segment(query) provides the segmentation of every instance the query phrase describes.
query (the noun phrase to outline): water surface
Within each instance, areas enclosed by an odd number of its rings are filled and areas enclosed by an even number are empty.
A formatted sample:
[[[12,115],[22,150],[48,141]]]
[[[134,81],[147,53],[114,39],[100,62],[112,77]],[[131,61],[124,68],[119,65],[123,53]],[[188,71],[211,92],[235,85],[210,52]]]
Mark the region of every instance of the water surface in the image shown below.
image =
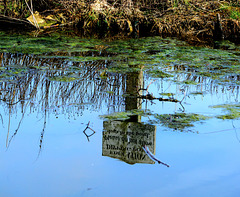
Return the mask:
[[[197,47],[189,46],[184,42],[172,39],[163,39],[159,37],[111,41],[54,35],[43,37],[34,37],[1,33],[0,44],[0,113],[1,117],[0,148],[0,196],[170,196],[229,196],[234,197],[240,195],[240,187],[238,183],[240,179],[240,140],[239,133],[240,129],[239,80],[240,66],[239,47],[231,43],[218,43],[213,47]],[[143,149],[149,150],[148,155]]]

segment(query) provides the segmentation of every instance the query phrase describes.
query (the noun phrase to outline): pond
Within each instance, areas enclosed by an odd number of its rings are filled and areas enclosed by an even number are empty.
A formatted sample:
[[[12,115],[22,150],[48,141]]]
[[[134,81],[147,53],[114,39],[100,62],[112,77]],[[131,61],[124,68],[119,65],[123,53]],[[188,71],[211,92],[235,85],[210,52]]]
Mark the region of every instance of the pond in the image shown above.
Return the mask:
[[[0,196],[120,196],[162,196],[166,197],[185,196],[227,196],[236,197],[240,195],[240,125],[239,121],[240,115],[239,93],[240,81],[240,47],[228,42],[216,42],[213,46],[203,47],[194,47],[176,39],[155,37],[109,41],[57,34],[57,33],[41,36],[23,35],[0,32],[0,120],[1,124],[0,141]]]

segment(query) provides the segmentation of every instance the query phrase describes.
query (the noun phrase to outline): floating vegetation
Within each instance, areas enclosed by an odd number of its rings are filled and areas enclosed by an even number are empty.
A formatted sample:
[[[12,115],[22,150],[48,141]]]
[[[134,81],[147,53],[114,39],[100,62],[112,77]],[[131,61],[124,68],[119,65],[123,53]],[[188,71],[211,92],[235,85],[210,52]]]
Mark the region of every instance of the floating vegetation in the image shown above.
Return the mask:
[[[204,120],[209,119],[209,117],[203,115],[192,113],[176,113],[174,114],[155,114],[154,117],[156,118],[156,122],[158,122],[163,126],[167,127],[174,130],[182,131],[186,131],[187,128],[192,127],[195,125],[192,123]]]
[[[197,85],[198,83],[194,81],[190,80],[185,80],[181,82],[188,85]]]
[[[222,119],[239,119],[240,117],[240,104],[225,104],[223,105],[215,105],[210,107],[215,108],[222,108],[225,113],[226,111],[226,114],[222,115],[218,115],[217,118]]]
[[[20,77],[25,76],[25,75],[28,71],[27,69],[23,68],[16,68],[18,67],[14,68],[10,69],[12,70],[8,69],[9,70],[4,69],[0,69],[0,81],[14,81],[16,77]]]
[[[151,111],[147,110],[130,110],[132,111],[114,113],[112,114],[99,116],[102,118],[109,120],[114,120],[125,121],[131,118],[131,116],[136,116],[151,117],[155,120],[151,120],[150,123],[155,124],[160,124],[165,127],[167,127],[174,130],[183,132],[184,131],[191,131],[189,130],[191,129],[187,130],[187,128],[194,127],[194,123],[197,122],[206,120],[210,118],[210,117],[198,114],[192,113],[185,113],[165,114],[160,114],[152,113]]]
[[[206,93],[202,92],[191,92],[190,95],[204,95]]]
[[[131,113],[132,112],[118,112],[116,113],[115,113],[107,115],[101,115],[100,117],[104,119],[111,120],[125,120],[130,119]]]
[[[104,61],[108,60],[112,62],[108,67],[108,72],[133,72],[141,70],[146,70],[151,77],[158,78],[172,78],[175,74],[183,72],[188,73],[194,76],[208,77],[220,83],[239,84],[238,76],[233,79],[232,75],[240,74],[240,68],[239,47],[229,42],[221,45],[221,42],[216,43],[219,48],[223,48],[222,45],[226,45],[232,50],[223,50],[200,47],[188,46],[185,42],[176,40],[166,39],[159,37],[132,39],[124,40],[106,41],[94,39],[85,39],[77,37],[68,37],[58,34],[54,34],[47,37],[35,37],[28,35],[23,35],[0,33],[0,50],[3,52],[41,55],[41,57],[48,58],[54,57],[67,59],[74,62]],[[195,85],[199,82],[190,79],[179,82],[184,84]]]
[[[83,62],[88,63],[100,61],[105,62],[106,66],[106,78],[108,77],[107,73],[124,73],[145,71],[151,78],[166,78],[178,84],[193,85],[197,85],[201,83],[204,78],[208,78],[212,80],[217,84],[223,84],[240,85],[240,69],[239,46],[229,42],[217,42],[216,44],[221,50],[201,47],[188,46],[185,42],[173,39],[157,37],[133,39],[106,41],[95,39],[87,39],[78,37],[64,36],[56,33],[45,37],[36,37],[29,35],[8,34],[0,32],[0,51],[15,54],[30,54],[40,58],[50,59],[60,59],[73,62]],[[44,66],[31,65],[29,68],[34,69],[48,69]],[[172,76],[178,76],[182,74],[187,74],[187,76],[181,79]],[[60,80],[67,81],[76,79],[63,79],[56,78],[51,80]],[[78,68],[71,65],[67,68],[77,70]],[[224,46],[228,46],[226,48],[231,50],[223,50]]]
[[[70,57],[72,52],[78,52],[96,51],[98,50],[93,47],[97,44],[99,44],[103,43],[99,40],[98,40],[90,39],[92,40],[82,39],[78,37],[69,37],[65,35],[63,36],[56,34],[50,35],[52,36],[39,37],[35,37],[30,35],[26,35],[10,34],[3,33],[1,34],[0,35],[1,39],[0,40],[0,50],[3,52],[17,53],[32,54],[38,54],[36,55],[42,54],[46,55],[46,53],[49,53],[63,51],[67,51]]]
[[[141,66],[137,65],[133,66],[130,66],[128,63],[124,62],[114,62],[116,63],[112,64],[108,67],[108,72],[124,73],[133,72],[137,72],[141,71]]]
[[[154,115],[148,110],[139,110],[136,109],[132,110],[124,112],[120,112],[114,113],[107,115],[101,115],[100,117],[104,119],[111,120],[120,120],[124,121],[129,119],[133,116],[141,116],[146,117],[144,116]]]
[[[170,97],[172,97],[176,94],[174,93],[160,93],[160,95]]]
[[[151,77],[156,78],[169,78],[174,76],[160,70],[152,70],[148,72],[149,75],[150,73]]]
[[[52,81],[67,82],[71,82],[77,80],[77,78],[69,76],[57,76],[55,77],[49,77],[48,79]]]

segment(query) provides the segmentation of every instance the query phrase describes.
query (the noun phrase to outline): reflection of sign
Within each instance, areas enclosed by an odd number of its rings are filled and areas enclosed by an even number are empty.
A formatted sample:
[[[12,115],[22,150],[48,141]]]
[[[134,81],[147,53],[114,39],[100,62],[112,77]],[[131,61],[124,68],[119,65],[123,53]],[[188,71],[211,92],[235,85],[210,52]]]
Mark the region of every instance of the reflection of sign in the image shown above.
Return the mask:
[[[135,122],[110,121],[109,121],[104,121],[103,125],[104,129],[102,143],[102,156],[108,156],[113,158],[117,158],[130,164],[139,163],[148,163],[153,164],[154,162],[149,158],[145,152],[142,147],[146,145],[153,154],[155,154],[155,141],[156,127],[152,125],[146,125],[141,123]]]

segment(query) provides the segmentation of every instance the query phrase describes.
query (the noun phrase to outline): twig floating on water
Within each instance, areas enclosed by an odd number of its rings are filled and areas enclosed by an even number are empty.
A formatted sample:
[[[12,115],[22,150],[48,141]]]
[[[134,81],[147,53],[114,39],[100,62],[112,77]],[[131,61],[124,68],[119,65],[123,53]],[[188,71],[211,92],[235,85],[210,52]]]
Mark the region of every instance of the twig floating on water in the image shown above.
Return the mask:
[[[83,132],[86,136],[88,140],[89,141],[90,141],[89,138],[90,137],[96,133],[93,129],[89,127],[90,121],[89,121],[86,127]],[[89,135],[85,132],[88,128],[89,129],[93,131],[93,133]]]
[[[162,162],[155,157],[150,151],[146,145],[143,147],[143,148],[146,153],[150,159],[152,159],[154,161],[158,162],[160,164],[164,165],[168,167],[171,167],[167,164]]]

